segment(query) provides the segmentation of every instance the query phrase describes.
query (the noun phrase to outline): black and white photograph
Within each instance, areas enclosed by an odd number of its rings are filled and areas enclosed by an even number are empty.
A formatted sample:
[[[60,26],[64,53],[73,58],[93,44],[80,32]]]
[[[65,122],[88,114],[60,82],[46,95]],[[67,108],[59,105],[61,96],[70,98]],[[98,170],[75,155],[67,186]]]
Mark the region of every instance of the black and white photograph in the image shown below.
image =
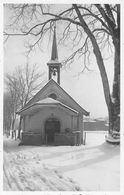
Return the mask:
[[[73,192],[83,195],[83,192],[114,192],[119,193],[121,189],[121,181],[120,177],[121,173],[120,147],[122,143],[123,130],[121,124],[121,79],[121,37],[121,3],[113,1],[108,2],[100,1],[93,3],[86,1],[59,2],[55,1],[27,1],[23,2],[13,1],[11,2],[3,1],[2,7],[3,11],[3,119],[3,128],[2,132],[3,148],[3,192],[21,191],[48,192]]]

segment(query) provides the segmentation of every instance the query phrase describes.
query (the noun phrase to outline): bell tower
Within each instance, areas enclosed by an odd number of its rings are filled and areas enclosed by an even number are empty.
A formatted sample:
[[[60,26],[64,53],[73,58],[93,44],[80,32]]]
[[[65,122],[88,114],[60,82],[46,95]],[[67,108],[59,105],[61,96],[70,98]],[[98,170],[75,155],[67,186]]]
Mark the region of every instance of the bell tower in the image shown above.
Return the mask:
[[[49,71],[49,80],[53,77],[51,76],[56,76],[57,80],[57,83],[60,84],[60,69],[62,65],[61,64],[58,59],[58,52],[57,48],[56,35],[56,27],[54,27],[53,41],[52,46],[51,60],[47,63]]]

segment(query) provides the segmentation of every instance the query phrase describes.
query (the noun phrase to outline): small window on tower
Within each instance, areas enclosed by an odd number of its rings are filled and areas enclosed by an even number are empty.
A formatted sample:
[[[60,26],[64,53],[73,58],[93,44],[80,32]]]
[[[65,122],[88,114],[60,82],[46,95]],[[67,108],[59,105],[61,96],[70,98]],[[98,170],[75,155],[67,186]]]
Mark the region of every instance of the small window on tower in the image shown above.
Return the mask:
[[[56,100],[57,98],[56,94],[53,93],[48,96],[49,97]]]

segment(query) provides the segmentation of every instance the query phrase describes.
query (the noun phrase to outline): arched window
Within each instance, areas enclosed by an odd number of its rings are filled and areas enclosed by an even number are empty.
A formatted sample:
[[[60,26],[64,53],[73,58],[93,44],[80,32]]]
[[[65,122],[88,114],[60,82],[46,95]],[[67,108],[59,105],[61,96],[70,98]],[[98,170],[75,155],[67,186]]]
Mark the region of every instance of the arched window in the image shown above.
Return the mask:
[[[49,97],[56,100],[57,98],[56,94],[54,93],[51,94],[47,97]]]

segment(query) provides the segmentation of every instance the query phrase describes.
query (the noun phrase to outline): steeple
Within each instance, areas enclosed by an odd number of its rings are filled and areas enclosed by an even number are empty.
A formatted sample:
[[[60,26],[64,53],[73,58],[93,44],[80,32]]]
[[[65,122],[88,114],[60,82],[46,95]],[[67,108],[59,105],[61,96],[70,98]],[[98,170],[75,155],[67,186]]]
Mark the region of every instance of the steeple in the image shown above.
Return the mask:
[[[47,63],[49,71],[49,80],[53,77],[51,76],[56,76],[57,78],[57,83],[60,84],[60,69],[62,65],[61,64],[58,59],[58,52],[57,48],[56,33],[56,27],[54,27],[53,38],[52,47],[51,60]]]
[[[56,36],[56,26],[54,26],[54,31],[53,40],[52,47],[51,60],[58,60],[58,53],[57,49]]]

